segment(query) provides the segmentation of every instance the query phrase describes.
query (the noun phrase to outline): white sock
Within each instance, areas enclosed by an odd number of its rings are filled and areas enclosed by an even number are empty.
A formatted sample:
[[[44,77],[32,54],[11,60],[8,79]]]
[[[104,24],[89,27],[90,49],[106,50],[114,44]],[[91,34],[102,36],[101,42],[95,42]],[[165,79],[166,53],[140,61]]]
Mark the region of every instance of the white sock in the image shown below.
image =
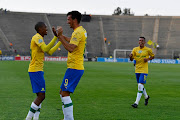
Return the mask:
[[[135,103],[138,105],[142,95],[143,94],[138,92],[137,95]]]
[[[148,97],[148,96],[145,88],[144,87],[143,94],[146,100]]]
[[[65,96],[67,97],[62,97],[62,101],[64,102],[64,120],[74,120],[73,113],[73,106],[72,101],[70,97],[71,96]]]
[[[64,115],[64,103],[62,99],[62,95],[60,93],[60,97],[62,102],[62,109]]]
[[[33,101],[30,108],[30,109],[27,115],[26,120],[31,120],[34,115],[34,114],[38,109],[39,108]]]
[[[139,102],[141,98],[143,92],[144,86],[143,84],[139,83],[138,86],[138,91],[135,103],[138,104],[139,104]]]
[[[33,120],[38,120],[39,118],[41,106],[42,102],[39,106],[38,110],[36,111],[34,115]]]

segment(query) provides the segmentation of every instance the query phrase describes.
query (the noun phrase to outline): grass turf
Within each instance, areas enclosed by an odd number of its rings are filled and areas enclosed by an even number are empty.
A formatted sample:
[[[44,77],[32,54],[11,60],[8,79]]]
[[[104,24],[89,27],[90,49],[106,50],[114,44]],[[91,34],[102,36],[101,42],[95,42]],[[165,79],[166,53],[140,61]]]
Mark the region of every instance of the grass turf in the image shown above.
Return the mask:
[[[74,94],[71,95],[74,106],[74,116],[75,120],[145,120],[176,120],[180,119],[180,103],[179,105],[180,97],[179,93],[180,89],[180,76],[179,71],[180,65],[168,64],[149,64],[149,73],[145,87],[147,92],[150,96],[149,105],[144,107],[144,96],[142,96],[141,100],[137,109],[132,108],[131,106],[134,102],[136,98],[137,89],[137,85],[134,72],[134,68],[132,63],[107,63],[89,62],[85,62],[85,72],[78,85],[76,89]],[[29,62],[27,61],[0,61],[0,120],[21,120],[25,118],[27,114],[30,107],[31,102],[35,99],[36,95],[32,93],[32,90],[27,70]],[[64,74],[66,70],[66,62],[45,62],[44,70],[45,74],[44,76],[46,81],[46,98],[42,105],[40,120],[59,120],[63,118],[61,107],[61,101],[59,95],[59,88],[61,84]]]

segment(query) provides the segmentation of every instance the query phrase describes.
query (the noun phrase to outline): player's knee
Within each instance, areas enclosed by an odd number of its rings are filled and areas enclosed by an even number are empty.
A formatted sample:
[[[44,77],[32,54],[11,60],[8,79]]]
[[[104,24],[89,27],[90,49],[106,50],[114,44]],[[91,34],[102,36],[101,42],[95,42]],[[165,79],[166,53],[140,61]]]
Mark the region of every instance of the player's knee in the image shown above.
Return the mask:
[[[70,92],[66,91],[61,91],[61,93],[59,93],[63,96],[61,97],[70,96]]]
[[[143,91],[144,87],[144,85],[140,83],[138,85],[138,91]]]
[[[38,96],[41,101],[43,101],[45,98],[45,94],[39,94]]]
[[[45,95],[43,95],[42,98],[43,101],[45,99]]]

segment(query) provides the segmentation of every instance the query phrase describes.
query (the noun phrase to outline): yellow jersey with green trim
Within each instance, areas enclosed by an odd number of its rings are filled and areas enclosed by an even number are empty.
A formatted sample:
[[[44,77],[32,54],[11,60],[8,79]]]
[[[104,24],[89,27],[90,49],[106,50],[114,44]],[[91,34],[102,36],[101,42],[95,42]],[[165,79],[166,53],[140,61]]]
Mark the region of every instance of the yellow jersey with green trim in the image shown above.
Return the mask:
[[[87,33],[85,29],[81,26],[78,26],[80,27],[76,28],[72,34],[70,41],[70,44],[73,44],[77,46],[74,50],[74,51],[70,53],[71,52],[68,52],[67,67],[72,69],[83,70],[84,70],[84,54],[86,45]]]
[[[38,33],[36,34],[32,37],[30,48],[31,50],[31,60],[29,66],[28,72],[32,72],[43,71],[44,61],[44,53],[41,48],[41,46],[44,42],[43,37]]]
[[[145,46],[143,46],[145,47],[141,49],[140,47],[135,47],[132,52],[134,60],[136,60],[135,73],[148,73],[148,62],[144,62],[144,58],[149,58],[149,56],[153,57],[154,56],[154,52],[153,54],[152,49]]]

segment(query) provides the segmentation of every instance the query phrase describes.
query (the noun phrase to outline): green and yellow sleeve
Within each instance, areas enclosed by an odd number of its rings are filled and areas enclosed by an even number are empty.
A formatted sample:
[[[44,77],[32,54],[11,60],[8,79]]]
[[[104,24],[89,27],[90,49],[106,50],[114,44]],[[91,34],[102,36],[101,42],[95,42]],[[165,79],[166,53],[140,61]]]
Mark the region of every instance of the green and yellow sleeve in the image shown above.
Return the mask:
[[[58,48],[62,43],[59,41],[56,45],[47,52],[49,55],[52,55]]]
[[[55,35],[54,37],[48,45],[47,45],[43,42],[42,46],[41,44],[41,48],[44,52],[48,52],[54,45],[57,39],[57,37]]]

